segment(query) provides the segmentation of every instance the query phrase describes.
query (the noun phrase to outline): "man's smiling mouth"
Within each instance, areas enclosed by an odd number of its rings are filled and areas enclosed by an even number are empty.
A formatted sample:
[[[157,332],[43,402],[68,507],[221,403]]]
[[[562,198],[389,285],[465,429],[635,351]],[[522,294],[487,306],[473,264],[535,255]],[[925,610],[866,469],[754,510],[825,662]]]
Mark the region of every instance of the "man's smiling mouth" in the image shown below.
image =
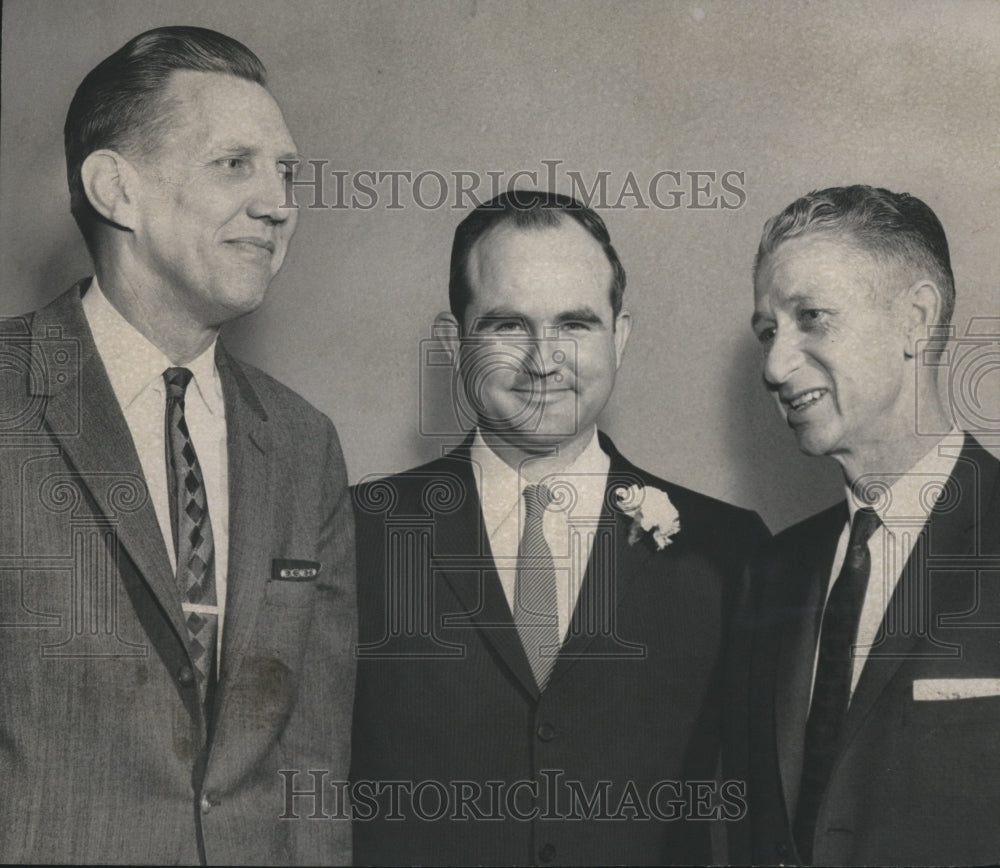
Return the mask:
[[[254,237],[243,237],[239,238],[231,239],[226,243],[232,244],[242,249],[251,248],[266,251],[273,255],[275,251],[275,245],[273,241]]]
[[[801,392],[787,399],[782,398],[782,402],[793,411],[797,412],[805,410],[812,406],[822,399],[829,391],[824,388],[818,388]]]

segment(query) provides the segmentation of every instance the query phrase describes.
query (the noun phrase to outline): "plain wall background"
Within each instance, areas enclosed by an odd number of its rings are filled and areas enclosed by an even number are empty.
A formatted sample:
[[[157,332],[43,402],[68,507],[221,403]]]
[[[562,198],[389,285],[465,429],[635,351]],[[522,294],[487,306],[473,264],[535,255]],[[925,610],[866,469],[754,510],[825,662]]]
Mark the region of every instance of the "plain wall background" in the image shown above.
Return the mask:
[[[578,171],[588,186],[605,170],[612,202],[632,172],[644,188],[658,171],[743,171],[746,200],[740,209],[641,209],[628,197],[622,209],[601,209],[630,277],[625,300],[637,323],[604,425],[627,456],[658,475],[758,510],[775,531],[840,497],[838,465],[801,456],[760,382],[760,357],[748,327],[752,304],[749,269],[764,220],[810,188],[861,182],[912,192],[934,208],[949,234],[958,293],[955,323],[961,335],[972,315],[1000,316],[997,245],[1000,207],[1000,4],[989,2],[814,3],[810,2],[319,2],[5,0],[3,14],[0,174],[0,314],[16,314],[42,305],[90,269],[69,210],[60,132],[72,92],[89,69],[133,35],[152,26],[187,23],[223,30],[258,53],[301,152],[339,170],[474,172],[484,177],[479,198],[488,196],[487,172],[537,171],[544,187],[544,160],[558,160],[557,189],[570,193],[567,171]],[[466,209],[416,207],[404,184],[399,209],[389,209],[387,181],[374,209],[305,209],[291,252],[261,311],[226,329],[234,351],[295,388],[333,418],[340,432],[353,482],[366,474],[393,472],[438,454],[442,440],[421,436],[421,358],[435,313],[445,308],[450,237]],[[994,364],[980,382],[988,419],[1000,404],[1000,368]],[[425,390],[425,416],[437,417],[448,394],[439,385]],[[437,186],[428,180],[424,200],[436,199]]]

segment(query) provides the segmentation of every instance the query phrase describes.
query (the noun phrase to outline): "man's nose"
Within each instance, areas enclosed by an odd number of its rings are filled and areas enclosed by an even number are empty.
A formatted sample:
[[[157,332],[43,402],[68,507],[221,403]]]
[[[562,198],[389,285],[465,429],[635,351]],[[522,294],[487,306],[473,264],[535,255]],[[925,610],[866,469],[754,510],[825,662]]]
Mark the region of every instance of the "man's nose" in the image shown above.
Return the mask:
[[[795,335],[786,331],[778,331],[766,350],[763,368],[763,374],[765,382],[770,389],[775,390],[788,380],[794,370],[798,367],[801,357],[801,352]]]
[[[251,217],[268,220],[274,223],[284,223],[296,215],[296,207],[291,188],[287,185],[284,169],[271,172],[262,172],[257,175],[253,192],[248,207],[248,212]]]
[[[566,341],[553,335],[539,335],[532,339],[529,346],[528,361],[532,375],[539,377],[551,377],[557,375],[566,365],[568,361],[568,353],[565,345]]]

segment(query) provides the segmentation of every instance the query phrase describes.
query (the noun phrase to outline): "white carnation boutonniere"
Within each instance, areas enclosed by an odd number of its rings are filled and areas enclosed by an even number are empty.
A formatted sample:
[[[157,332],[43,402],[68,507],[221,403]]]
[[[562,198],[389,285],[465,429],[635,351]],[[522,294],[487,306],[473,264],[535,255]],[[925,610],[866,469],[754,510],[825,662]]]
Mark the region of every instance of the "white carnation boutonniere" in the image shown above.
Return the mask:
[[[673,542],[672,537],[681,530],[679,514],[665,491],[656,488],[644,487],[638,484],[633,484],[627,487],[619,487],[615,493],[618,503],[618,508],[633,519],[628,538],[629,544],[634,544],[645,534],[649,534],[658,550],[662,550]]]

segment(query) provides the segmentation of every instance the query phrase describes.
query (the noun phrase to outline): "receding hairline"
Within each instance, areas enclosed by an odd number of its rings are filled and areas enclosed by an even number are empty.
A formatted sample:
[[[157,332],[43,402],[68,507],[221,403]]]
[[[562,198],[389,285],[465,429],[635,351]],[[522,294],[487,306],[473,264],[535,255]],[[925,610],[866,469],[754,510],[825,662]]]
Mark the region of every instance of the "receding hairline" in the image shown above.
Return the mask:
[[[609,304],[613,307],[610,296],[614,286],[615,272],[613,265],[602,245],[584,226],[561,210],[549,209],[555,219],[549,223],[541,223],[519,224],[513,216],[508,219],[501,219],[491,226],[474,241],[465,258],[465,281],[471,291],[477,291],[476,276],[471,272],[474,259],[478,261],[481,245],[488,241],[495,240],[495,236],[506,229],[512,234],[532,235],[558,231],[567,226],[573,227],[595,247],[599,258],[607,268],[607,291],[609,295]],[[463,313],[463,321],[465,316],[466,309]]]
[[[185,69],[173,69],[166,75],[163,87],[155,94],[155,115],[151,116],[145,124],[131,129],[122,144],[133,151],[145,155],[153,154],[166,140],[178,117],[177,112],[184,98],[201,94],[207,89],[209,81],[223,79],[262,93],[272,103],[287,131],[287,124],[279,104],[267,86],[253,80],[225,71]],[[289,130],[289,140],[292,146],[284,156],[290,159],[299,157]],[[178,89],[185,87],[185,79],[190,90],[182,91]]]
[[[933,268],[924,263],[891,251],[867,245],[846,227],[808,227],[803,231],[782,238],[761,256],[759,251],[753,267],[753,284],[755,291],[759,288],[760,274],[783,248],[790,244],[820,241],[841,249],[846,258],[873,265],[875,272],[869,288],[874,296],[888,302],[897,294],[920,280],[928,280],[943,292]]]
[[[814,232],[829,231],[846,243],[866,253],[870,259],[912,285],[914,281],[927,281],[935,287],[941,299],[937,325],[949,324],[954,310],[955,288],[946,234],[938,217],[926,203],[909,193],[895,193],[887,189],[856,185],[815,190],[797,199],[765,223],[754,260],[753,273],[755,278],[762,263],[784,242]]]

